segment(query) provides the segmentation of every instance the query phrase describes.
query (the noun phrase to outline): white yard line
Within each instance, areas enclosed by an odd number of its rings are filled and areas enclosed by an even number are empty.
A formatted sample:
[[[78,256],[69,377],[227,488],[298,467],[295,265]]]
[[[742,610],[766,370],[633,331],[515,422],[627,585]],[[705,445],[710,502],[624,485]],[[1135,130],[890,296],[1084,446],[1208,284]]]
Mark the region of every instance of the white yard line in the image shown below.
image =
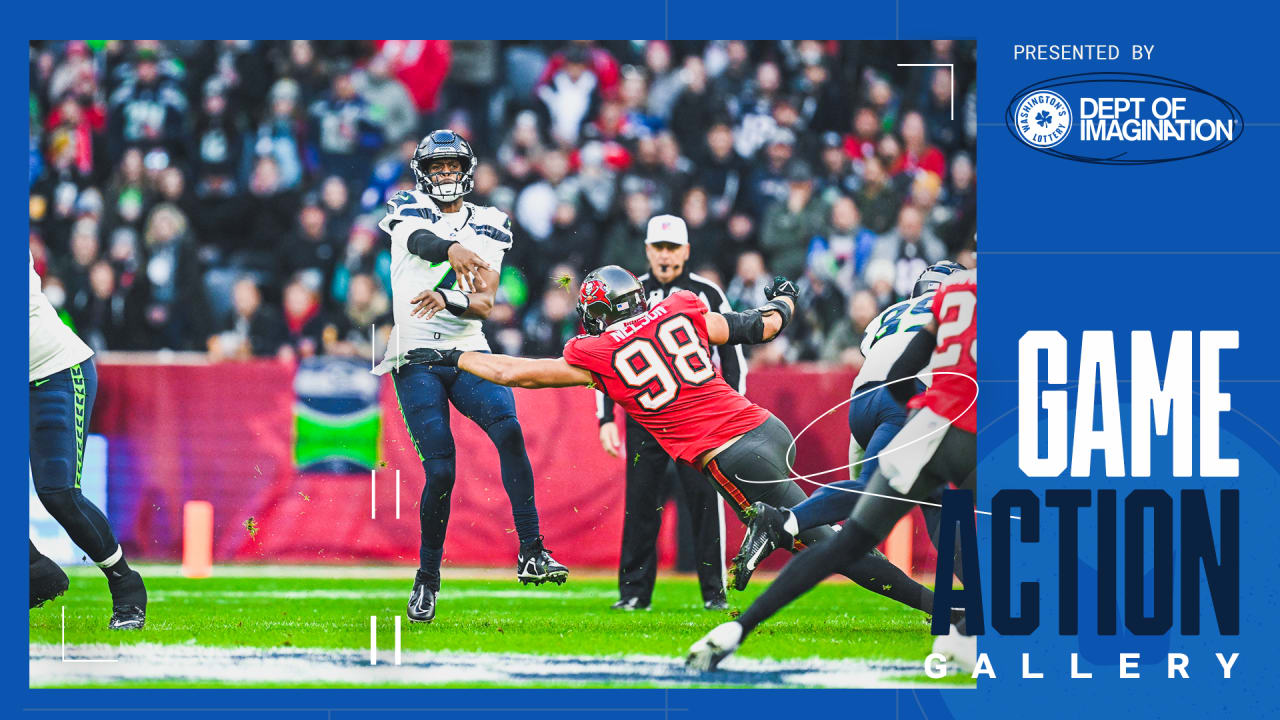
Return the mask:
[[[730,657],[716,673],[687,673],[680,658],[638,655],[608,657],[576,655],[537,655],[508,653],[404,652],[401,665],[388,664],[370,665],[367,650],[216,648],[143,644],[118,646],[96,645],[73,646],[73,651],[80,657],[117,657],[120,663],[72,665],[62,664],[58,645],[32,644],[29,649],[31,686],[105,684],[129,681],[206,682],[242,684],[336,684],[425,686],[447,684],[493,684],[510,686],[569,685],[653,685],[667,687],[731,685],[761,687],[906,687],[914,685],[889,678],[922,673],[921,661],[897,660],[882,661],[809,659],[780,661]]]

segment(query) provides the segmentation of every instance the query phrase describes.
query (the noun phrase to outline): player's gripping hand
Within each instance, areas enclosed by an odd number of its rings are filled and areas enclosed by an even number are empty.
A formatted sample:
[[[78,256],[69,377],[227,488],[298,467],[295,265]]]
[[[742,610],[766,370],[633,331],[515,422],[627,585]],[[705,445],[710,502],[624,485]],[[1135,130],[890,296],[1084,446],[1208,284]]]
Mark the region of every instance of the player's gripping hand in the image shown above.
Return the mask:
[[[476,253],[455,242],[448,248],[448,262],[459,278],[464,291],[482,291],[487,287],[480,274],[481,269],[495,270]]]
[[[798,295],[798,289],[794,282],[782,276],[776,276],[771,284],[764,289],[766,299],[771,300],[778,297],[785,297],[789,298],[794,302]]]
[[[454,349],[442,350],[431,348],[414,348],[406,353],[405,358],[409,364],[422,364],[426,365],[456,367],[463,351]]]
[[[438,312],[446,307],[445,299],[442,294],[435,290],[428,289],[423,291],[411,299],[410,303],[414,306],[410,316],[426,319],[430,319]]]

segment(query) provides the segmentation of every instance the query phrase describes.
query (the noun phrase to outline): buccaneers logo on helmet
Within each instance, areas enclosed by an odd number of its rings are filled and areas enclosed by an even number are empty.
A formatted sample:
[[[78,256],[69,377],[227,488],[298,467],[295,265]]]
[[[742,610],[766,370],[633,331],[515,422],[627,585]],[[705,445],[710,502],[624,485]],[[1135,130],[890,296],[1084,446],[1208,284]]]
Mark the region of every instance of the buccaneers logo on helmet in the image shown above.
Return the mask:
[[[580,290],[579,303],[583,308],[587,308],[596,303],[602,303],[609,308],[612,304],[608,296],[607,287],[602,281],[593,279],[584,283]]]

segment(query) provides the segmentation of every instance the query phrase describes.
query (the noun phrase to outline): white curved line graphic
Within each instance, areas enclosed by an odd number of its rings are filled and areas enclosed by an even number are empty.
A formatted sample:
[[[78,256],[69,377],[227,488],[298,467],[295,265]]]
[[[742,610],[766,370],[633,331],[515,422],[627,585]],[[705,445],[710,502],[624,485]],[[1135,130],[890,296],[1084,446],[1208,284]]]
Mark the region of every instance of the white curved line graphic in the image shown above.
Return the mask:
[[[753,484],[772,484],[800,480],[819,487],[828,487],[833,490],[908,502],[915,504],[936,507],[942,507],[937,503],[914,500],[849,488],[836,487],[823,482],[819,482],[811,479],[818,476],[847,469],[903,449],[927,439],[949,428],[960,417],[974,407],[980,390],[978,382],[972,377],[964,373],[949,371],[925,371],[909,377],[879,384],[855,394],[819,415],[794,436],[785,456],[787,468],[793,477],[767,480],[746,480],[735,474],[735,479],[739,482]],[[857,399],[878,389],[902,382],[918,380],[942,375],[953,375],[966,379],[973,384],[975,391],[973,399],[955,418],[948,419],[948,423],[892,450],[888,448],[874,456],[865,457],[858,461],[844,465],[803,475],[796,472],[790,461],[790,456],[798,441],[813,425],[839,408]],[[991,515],[989,511],[975,510],[978,514]],[[1009,516],[1014,519],[1021,519],[1016,516]]]

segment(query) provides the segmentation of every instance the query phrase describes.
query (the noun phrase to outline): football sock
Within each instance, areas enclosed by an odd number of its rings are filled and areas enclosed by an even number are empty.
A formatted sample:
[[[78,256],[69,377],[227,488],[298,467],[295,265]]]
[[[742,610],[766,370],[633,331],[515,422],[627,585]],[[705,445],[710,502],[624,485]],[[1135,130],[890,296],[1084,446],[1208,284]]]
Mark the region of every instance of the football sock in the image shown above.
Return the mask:
[[[126,561],[123,556],[122,548],[118,544],[115,550],[106,560],[95,563],[108,579],[110,585],[114,585],[126,578],[133,572]]]
[[[443,548],[429,548],[424,545],[420,547],[420,567],[418,571],[418,581],[436,580],[438,586],[438,581],[443,552]]]
[[[794,512],[786,509],[786,518],[783,524],[783,529],[792,536],[797,536],[800,532],[799,522]]]
[[[42,552],[41,554],[34,545],[34,543],[29,540],[30,551],[29,554],[29,562],[33,564],[42,556]]]
[[[535,540],[540,534],[539,519],[534,496],[534,480],[521,429],[515,417],[506,417],[490,425],[486,431],[498,451],[503,485],[511,503],[516,532],[522,545]]]
[[[84,496],[79,488],[69,488],[61,490],[38,492],[38,497],[46,509],[65,530],[72,541],[87,554],[92,561],[99,564],[109,560],[119,547],[108,521],[99,508]]]

